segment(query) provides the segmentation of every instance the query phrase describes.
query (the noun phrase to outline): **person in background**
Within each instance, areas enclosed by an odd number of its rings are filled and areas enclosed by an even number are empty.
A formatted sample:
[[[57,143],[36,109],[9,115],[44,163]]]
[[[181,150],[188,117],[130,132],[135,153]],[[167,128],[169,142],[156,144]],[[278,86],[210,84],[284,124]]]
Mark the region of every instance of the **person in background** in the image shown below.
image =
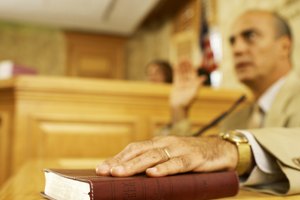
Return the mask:
[[[231,45],[235,69],[238,79],[253,92],[254,100],[253,104],[229,115],[223,122],[222,128],[223,132],[212,136],[200,136],[196,137],[186,136],[166,136],[156,137],[150,140],[130,144],[122,151],[112,158],[105,161],[96,167],[96,173],[100,175],[129,176],[143,172],[152,177],[157,177],[187,172],[207,172],[225,170],[236,170],[240,177],[241,184],[256,190],[283,195],[300,193],[300,86],[300,78],[292,69],[291,55],[293,38],[287,22],[277,14],[269,11],[259,10],[252,10],[245,13],[238,18],[231,30],[229,41]],[[186,120],[189,108],[197,91],[203,84],[203,79],[197,75],[196,71],[188,61],[182,61],[175,70],[175,79],[171,96],[172,109],[176,109],[176,120],[173,120],[174,125]],[[188,130],[180,129],[180,131],[187,132]]]
[[[155,60],[151,62],[146,66],[146,78],[149,82],[158,83],[172,83],[173,78],[171,77],[173,76],[172,67],[169,62],[162,60]]]

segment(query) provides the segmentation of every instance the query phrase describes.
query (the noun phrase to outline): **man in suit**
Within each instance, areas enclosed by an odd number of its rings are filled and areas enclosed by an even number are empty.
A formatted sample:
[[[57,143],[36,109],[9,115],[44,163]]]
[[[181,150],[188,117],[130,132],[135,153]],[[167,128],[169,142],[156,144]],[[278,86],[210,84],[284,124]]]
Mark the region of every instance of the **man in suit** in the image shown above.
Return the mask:
[[[254,104],[230,115],[223,121],[223,134],[212,136],[190,137],[167,136],[157,137],[151,140],[129,144],[121,153],[97,166],[96,171],[100,175],[128,176],[145,171],[150,176],[157,177],[190,171],[203,172],[236,169],[240,176],[242,184],[260,190],[278,194],[291,194],[300,193],[300,149],[298,144],[300,140],[300,94],[300,82],[298,76],[292,70],[291,58],[292,38],[288,25],[279,15],[270,12],[257,10],[246,12],[235,22],[229,39],[232,49],[236,72],[238,79],[252,91],[255,100]],[[196,71],[188,61],[182,61],[175,70],[174,85],[171,96],[171,103],[173,111],[173,127],[171,132],[180,132],[186,134],[188,125],[184,125],[187,117],[189,107],[198,90],[202,85],[204,78],[198,77]]]

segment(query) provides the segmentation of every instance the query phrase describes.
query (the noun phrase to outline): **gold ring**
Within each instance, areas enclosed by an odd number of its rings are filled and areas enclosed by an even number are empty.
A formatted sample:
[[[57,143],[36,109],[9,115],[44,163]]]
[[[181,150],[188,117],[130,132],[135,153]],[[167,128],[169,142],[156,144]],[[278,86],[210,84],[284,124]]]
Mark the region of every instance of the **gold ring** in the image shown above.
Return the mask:
[[[170,154],[166,148],[163,148],[163,150],[165,153],[169,161],[171,158]]]

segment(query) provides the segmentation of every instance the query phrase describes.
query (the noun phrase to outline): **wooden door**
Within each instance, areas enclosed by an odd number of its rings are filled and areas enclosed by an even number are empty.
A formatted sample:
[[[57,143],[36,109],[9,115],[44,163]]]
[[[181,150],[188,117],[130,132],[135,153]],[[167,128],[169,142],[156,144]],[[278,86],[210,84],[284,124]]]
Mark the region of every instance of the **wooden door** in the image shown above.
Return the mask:
[[[71,76],[88,77],[97,78],[101,78],[122,79],[124,76],[124,50],[126,38],[122,37],[102,35],[98,34],[92,34],[72,32],[66,32],[67,50],[67,75]]]

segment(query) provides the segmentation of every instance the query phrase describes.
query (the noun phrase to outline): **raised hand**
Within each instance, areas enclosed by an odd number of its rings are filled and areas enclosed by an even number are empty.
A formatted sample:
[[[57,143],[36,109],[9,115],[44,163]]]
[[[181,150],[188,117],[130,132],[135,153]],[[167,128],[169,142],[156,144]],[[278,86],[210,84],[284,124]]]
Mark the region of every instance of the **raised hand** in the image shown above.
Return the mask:
[[[237,163],[237,150],[235,145],[216,136],[204,137],[187,137],[165,136],[156,137],[151,140],[129,144],[124,150],[112,158],[105,161],[96,167],[96,173],[100,175],[125,176],[130,176],[138,173],[145,172],[149,176],[156,177],[191,171],[196,172],[204,172],[234,169]]]
[[[203,84],[204,80],[205,82],[205,77],[199,77],[197,73],[197,69],[195,69],[192,65],[190,61],[186,60],[182,60],[174,69],[174,79],[170,96],[170,103],[172,110],[173,122],[176,122],[181,120],[182,119],[187,117],[188,110],[196,96],[199,89]]]

